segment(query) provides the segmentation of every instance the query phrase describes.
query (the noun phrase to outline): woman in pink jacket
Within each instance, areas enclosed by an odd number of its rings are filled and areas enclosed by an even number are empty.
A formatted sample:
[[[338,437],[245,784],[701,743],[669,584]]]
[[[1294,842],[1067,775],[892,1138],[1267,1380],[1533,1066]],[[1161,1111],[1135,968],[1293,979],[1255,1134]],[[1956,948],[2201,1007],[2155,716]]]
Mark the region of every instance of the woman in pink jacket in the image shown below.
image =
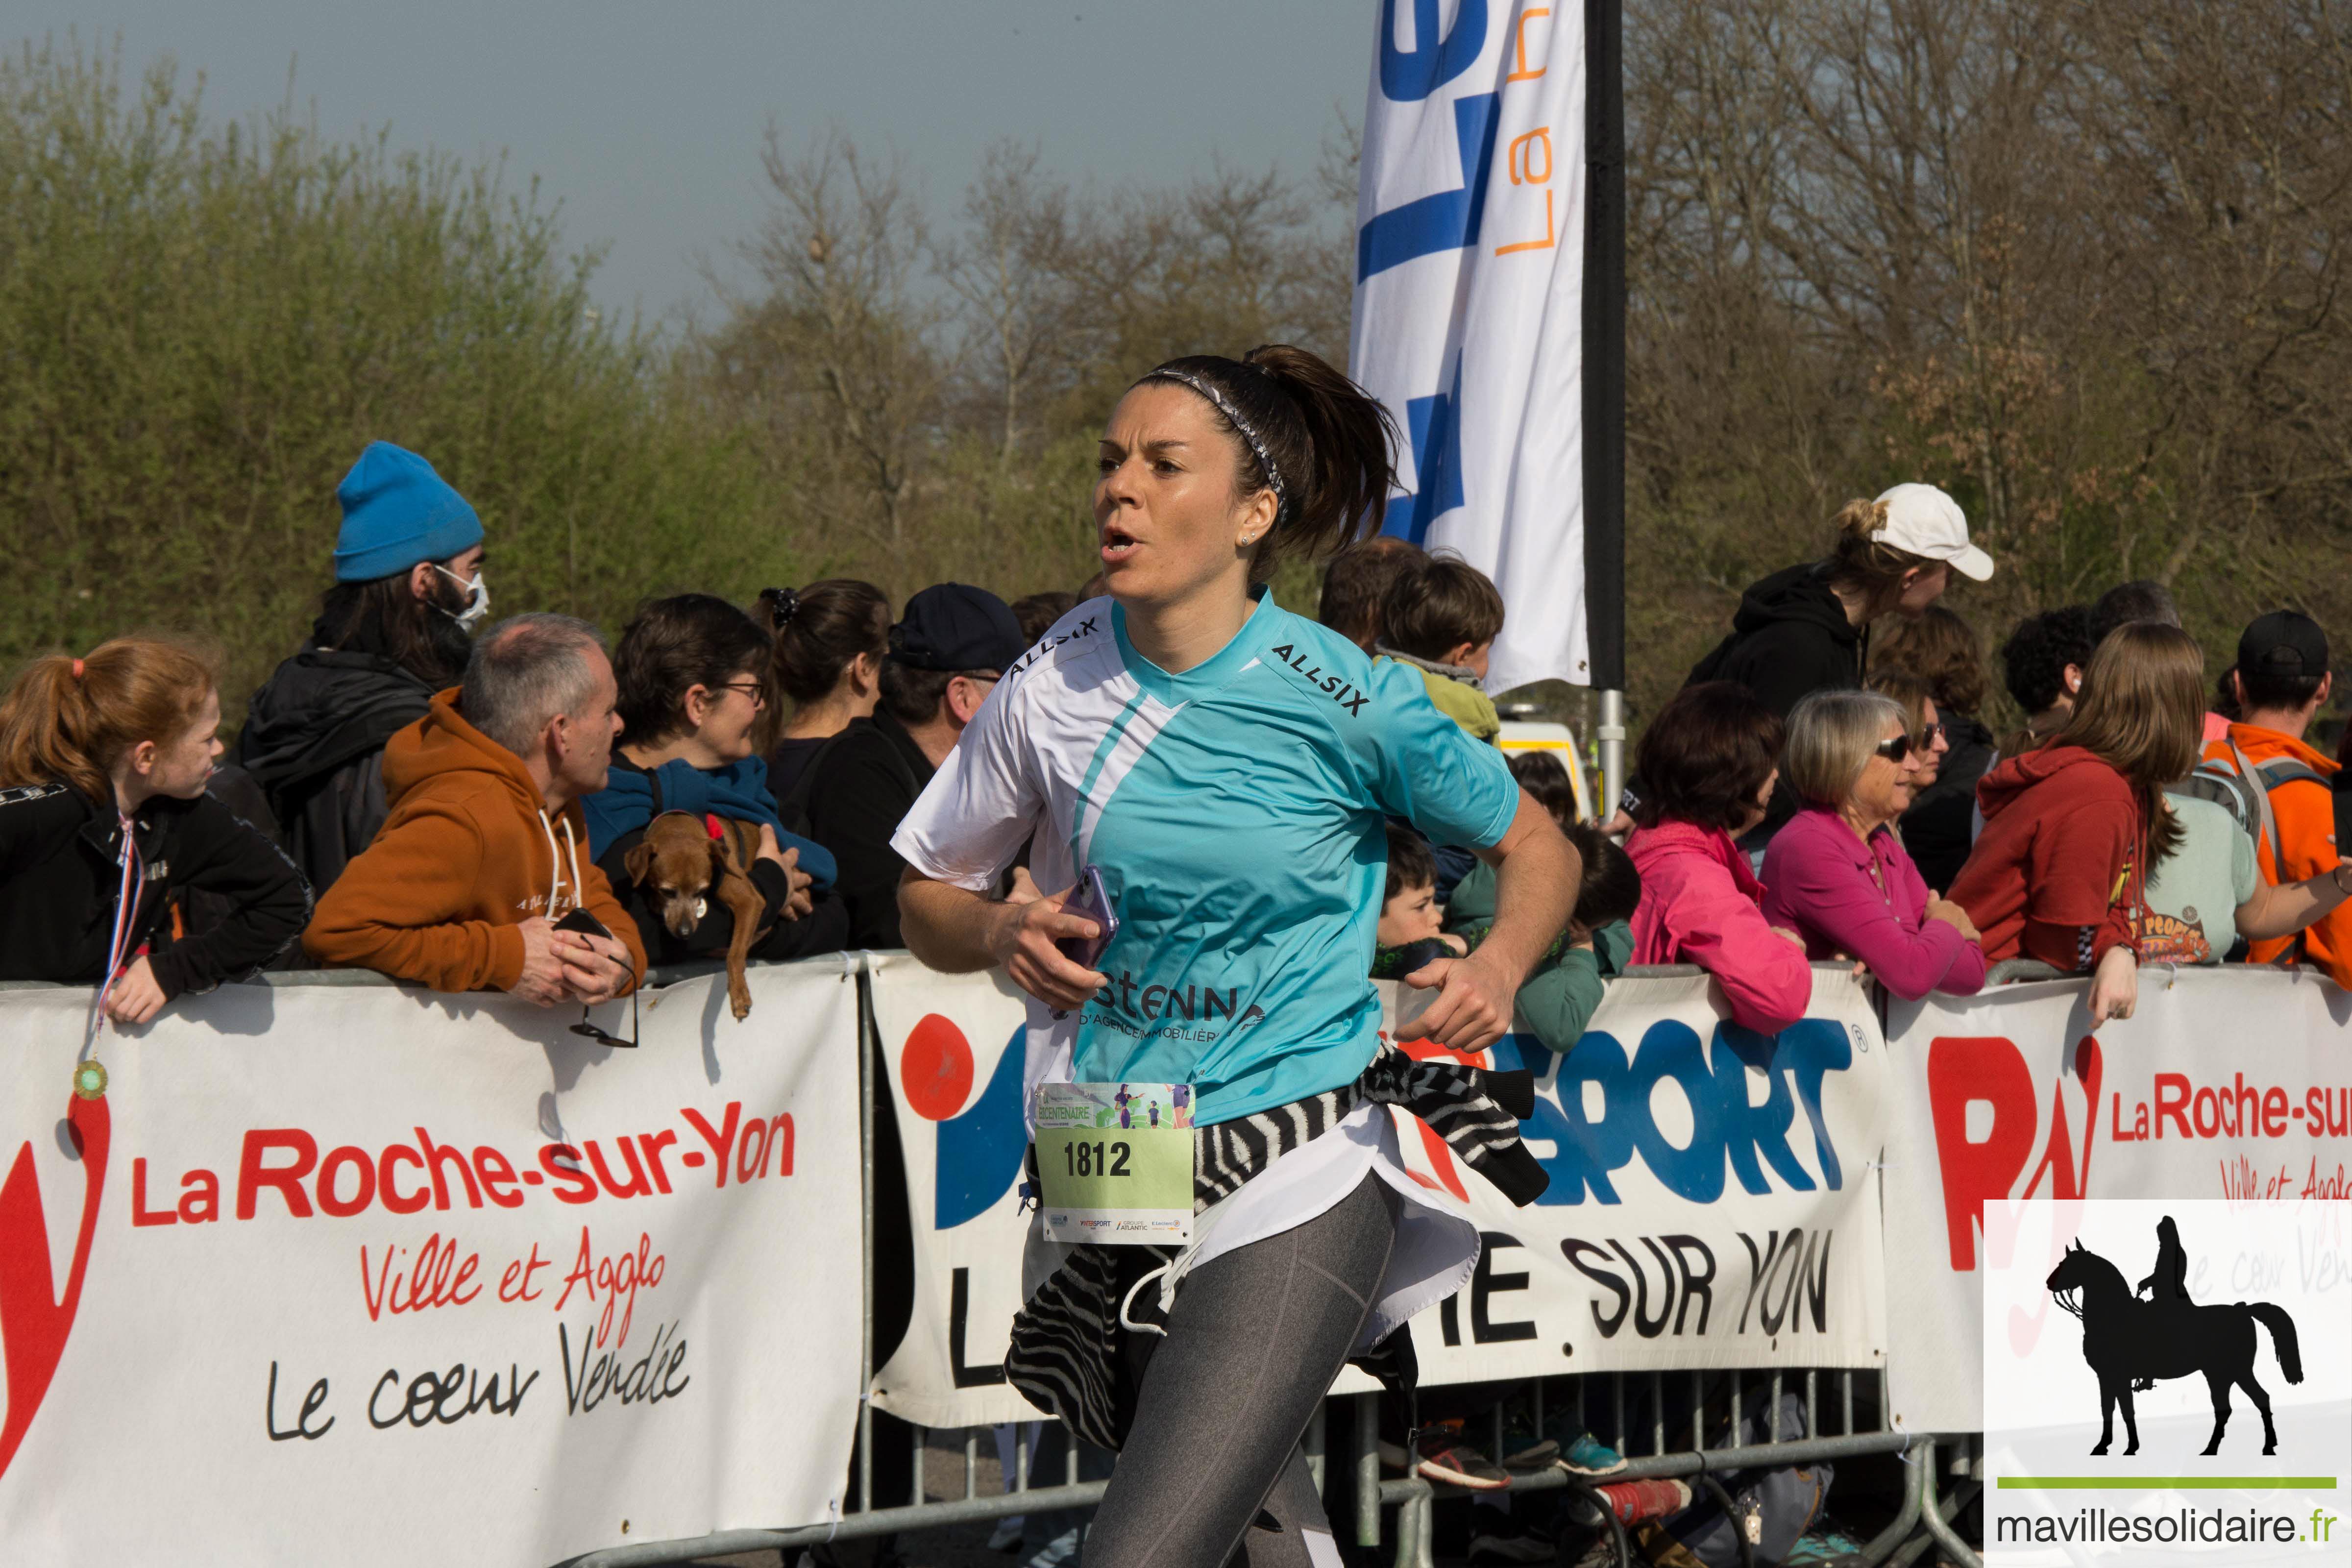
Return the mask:
[[[1858,959],[1897,996],[1914,1001],[1933,990],[1970,995],[1984,984],[1987,960],[1967,911],[1930,891],[1894,831],[1894,825],[1913,802],[1926,753],[1899,702],[1876,691],[1840,690],[1815,693],[1799,703],[1790,717],[1784,763],[1790,789],[1806,804],[1770,845],[1765,858],[1767,919],[1801,933],[1810,959]]]
[[[1811,997],[1811,973],[1801,936],[1769,923],[1762,908],[1765,891],[1733,840],[1762,820],[1776,780],[1783,730],[1780,719],[1742,685],[1718,681],[1686,686],[1653,718],[1635,750],[1642,797],[1633,813],[1638,826],[1625,845],[1642,875],[1643,899],[1633,919],[1633,964],[1696,963],[1720,983],[1735,1023],[1760,1033],[1778,1033],[1802,1016]]]

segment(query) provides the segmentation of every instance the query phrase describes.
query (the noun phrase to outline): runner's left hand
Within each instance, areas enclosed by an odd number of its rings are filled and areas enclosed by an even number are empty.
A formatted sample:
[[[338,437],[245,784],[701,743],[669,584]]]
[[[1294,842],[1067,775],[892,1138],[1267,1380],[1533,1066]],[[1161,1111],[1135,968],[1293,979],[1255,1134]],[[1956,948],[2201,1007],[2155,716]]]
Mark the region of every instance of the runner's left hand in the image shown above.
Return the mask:
[[[1466,958],[1440,960],[1402,977],[1404,984],[1422,990],[1437,989],[1442,993],[1412,1027],[1421,1037],[1454,1050],[1467,1052],[1484,1049],[1509,1029],[1517,989],[1477,953]]]

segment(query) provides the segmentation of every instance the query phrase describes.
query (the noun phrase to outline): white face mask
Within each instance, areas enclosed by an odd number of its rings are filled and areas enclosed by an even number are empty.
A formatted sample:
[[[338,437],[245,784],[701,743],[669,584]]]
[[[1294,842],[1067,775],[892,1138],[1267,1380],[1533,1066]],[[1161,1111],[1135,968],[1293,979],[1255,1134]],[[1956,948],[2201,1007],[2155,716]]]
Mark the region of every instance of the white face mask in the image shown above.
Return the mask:
[[[487,616],[489,606],[489,596],[484,575],[478,569],[469,585],[465,579],[435,563],[435,570],[454,583],[469,588],[470,597],[465,607],[457,613],[444,610],[461,628],[469,630]]]

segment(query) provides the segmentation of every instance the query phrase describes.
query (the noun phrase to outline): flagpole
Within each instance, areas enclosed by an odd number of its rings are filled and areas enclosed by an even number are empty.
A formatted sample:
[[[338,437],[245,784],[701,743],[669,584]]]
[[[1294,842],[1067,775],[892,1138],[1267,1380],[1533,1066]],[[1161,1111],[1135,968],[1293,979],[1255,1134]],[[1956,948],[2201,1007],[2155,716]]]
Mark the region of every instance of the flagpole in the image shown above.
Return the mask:
[[[1626,328],[1624,138],[1622,51],[1622,0],[1585,0],[1587,94],[1587,225],[1582,282],[1585,591],[1591,685],[1599,696],[1600,816],[1604,819],[1615,810],[1624,785],[1624,440]]]

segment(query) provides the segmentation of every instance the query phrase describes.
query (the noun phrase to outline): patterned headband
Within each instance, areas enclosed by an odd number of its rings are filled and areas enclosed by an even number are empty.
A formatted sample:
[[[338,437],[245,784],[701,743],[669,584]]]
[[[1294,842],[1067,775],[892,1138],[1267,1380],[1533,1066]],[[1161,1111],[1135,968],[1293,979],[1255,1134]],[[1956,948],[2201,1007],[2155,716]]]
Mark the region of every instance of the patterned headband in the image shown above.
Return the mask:
[[[1223,392],[1211,382],[1186,372],[1161,367],[1144,378],[1181,382],[1213,404],[1242,438],[1261,467],[1277,500],[1277,522],[1289,501],[1286,486],[1261,437]]]

